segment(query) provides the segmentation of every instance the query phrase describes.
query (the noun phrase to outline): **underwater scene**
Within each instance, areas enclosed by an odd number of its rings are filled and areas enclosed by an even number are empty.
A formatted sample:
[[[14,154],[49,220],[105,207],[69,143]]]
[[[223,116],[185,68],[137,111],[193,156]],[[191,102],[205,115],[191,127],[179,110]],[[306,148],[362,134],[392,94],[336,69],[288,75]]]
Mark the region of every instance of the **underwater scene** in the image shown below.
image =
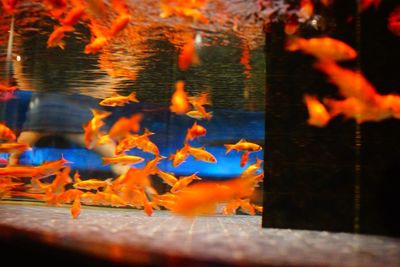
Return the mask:
[[[264,36],[261,20],[246,18],[242,11],[255,12],[258,6],[253,3],[239,2],[235,4],[220,2],[192,1],[3,1],[1,45],[1,103],[1,160],[2,198],[30,199],[42,201],[52,205],[72,203],[76,209],[81,204],[144,208],[149,216],[155,209],[167,209],[186,214],[215,213],[216,204],[226,203],[224,213],[233,214],[240,207],[245,212],[253,215],[262,211],[261,183],[263,178],[263,156],[265,108],[265,69]],[[207,200],[184,207],[190,200],[176,201],[176,198],[192,185],[196,196],[192,201]],[[204,14],[206,8],[217,12],[210,17]],[[240,28],[241,20],[252,22]],[[249,200],[257,188],[256,199]],[[75,219],[80,212],[71,211]]]

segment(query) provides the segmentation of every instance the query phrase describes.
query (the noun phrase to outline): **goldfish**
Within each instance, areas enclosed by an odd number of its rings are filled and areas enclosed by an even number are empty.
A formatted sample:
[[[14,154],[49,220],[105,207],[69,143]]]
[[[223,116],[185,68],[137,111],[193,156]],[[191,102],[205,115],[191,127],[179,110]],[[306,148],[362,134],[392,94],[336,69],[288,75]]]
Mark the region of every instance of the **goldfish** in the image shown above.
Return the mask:
[[[186,115],[192,118],[199,120],[205,119],[210,120],[212,118],[213,114],[212,112],[206,112],[205,114],[197,110],[192,110],[188,112],[187,111]]]
[[[179,150],[176,150],[176,153],[170,155],[169,159],[172,159],[172,163],[174,167],[176,167],[183,163],[189,155],[188,151],[189,147],[188,145],[184,145],[184,147]]]
[[[169,173],[161,171],[162,170],[157,170],[157,175],[166,183],[171,186],[173,186],[177,183],[178,179],[174,176],[174,174]]]
[[[196,9],[198,7],[191,7],[186,4],[194,1],[187,1],[184,4],[183,2],[175,3],[169,3],[165,1],[161,1],[160,5],[162,12],[160,15],[161,18],[166,18],[174,15],[185,18],[189,19],[194,22],[207,23],[209,22],[206,16],[204,16],[200,10]]]
[[[210,152],[206,151],[204,147],[198,148],[197,148],[189,146],[188,147],[187,153],[191,155],[197,160],[203,161],[211,163],[216,163],[217,161],[215,157]]]
[[[228,154],[231,150],[235,149],[238,151],[247,151],[252,152],[261,151],[262,149],[263,148],[259,145],[254,143],[248,142],[244,139],[239,140],[236,144],[227,144],[223,145],[227,148],[226,154]]]
[[[240,209],[244,212],[250,215],[255,215],[256,212],[254,206],[250,203],[250,199],[240,199],[239,201],[240,205]]]
[[[125,151],[129,150],[140,145],[143,146],[146,146],[142,144],[145,144],[150,141],[148,137],[154,134],[147,129],[145,129],[144,133],[141,135],[132,135],[128,134],[120,141],[116,147],[115,152],[116,155],[118,155]],[[159,154],[158,152],[156,155]]]
[[[130,102],[134,102],[138,103],[139,101],[136,97],[136,92],[133,92],[127,96],[122,96],[116,93],[111,97],[105,99],[100,102],[99,104],[103,106],[109,106],[113,107],[120,106],[124,106],[124,105],[129,103]]]
[[[174,185],[171,189],[171,192],[174,193],[175,193],[181,190],[186,187],[194,180],[202,180],[202,178],[198,177],[195,172],[195,174],[194,174],[187,176],[180,177],[180,178]]]
[[[29,177],[36,176],[38,172],[38,170],[36,167],[28,166],[10,166],[12,167],[8,167],[0,168],[0,177],[14,177],[18,178],[23,177]]]
[[[84,53],[88,54],[91,53],[96,53],[102,50],[108,43],[108,39],[106,36],[106,30],[101,28],[99,24],[93,20],[92,20],[90,25],[89,25],[91,33],[91,42],[85,46]]]
[[[64,26],[71,26],[75,25],[84,14],[85,12],[85,7],[82,5],[77,5],[71,10],[65,18],[61,20],[61,24]]]
[[[122,206],[126,206],[126,202],[117,195],[116,194],[100,192],[97,192],[94,197],[93,199],[93,203],[95,204],[102,205],[109,205],[117,207]]]
[[[128,14],[124,13],[120,15],[112,22],[111,28],[109,32],[109,37],[112,38],[114,37],[126,27],[129,23],[131,19],[131,16]]]
[[[319,101],[317,97],[308,95],[304,95],[304,100],[306,104],[309,116],[308,123],[310,125],[318,127],[322,127],[326,126],[329,122],[331,118],[330,114],[329,113],[326,109],[324,105]]]
[[[49,37],[47,43],[47,47],[57,47],[57,46],[64,50],[65,47],[65,43],[63,40],[64,37],[66,32],[73,32],[75,29],[71,26],[60,26],[58,27],[54,27],[54,30]]]
[[[177,114],[182,115],[189,111],[190,109],[190,105],[188,99],[187,93],[184,89],[185,83],[184,81],[177,81],[175,85],[175,91],[172,96],[171,101],[170,111]]]
[[[312,1],[313,0],[301,0],[300,2],[299,17],[300,17],[304,19],[308,19],[313,15],[314,11],[314,5]]]
[[[84,141],[86,148],[91,149],[95,146],[96,142],[99,137],[100,133],[100,128],[106,124],[102,121],[102,120],[109,116],[112,113],[108,112],[99,110],[91,109],[92,115],[93,113],[93,118],[83,126],[84,130]]]
[[[76,181],[75,182],[73,185],[74,188],[78,189],[93,190],[97,190],[100,188],[104,188],[111,184],[112,179],[110,178],[111,179],[101,180],[95,179],[91,179]]]
[[[190,129],[189,127],[188,131],[187,129],[187,134],[185,138],[185,141],[190,141],[196,138],[198,138],[206,135],[207,131],[203,126],[197,124],[196,120]]]
[[[240,176],[240,178],[246,178],[250,177],[254,178],[254,177],[260,169],[263,161],[257,158],[255,163],[253,164],[252,164],[245,169]],[[261,180],[261,177],[260,178]]]
[[[125,14],[129,13],[129,9],[128,6],[124,0],[111,0],[111,4],[113,9],[119,14]]]
[[[194,38],[188,38],[187,41],[182,48],[179,54],[178,61],[178,65],[180,69],[181,70],[185,71],[192,65],[196,65],[200,63],[200,61],[196,51],[195,43],[193,39]]]
[[[388,29],[394,34],[398,36],[400,36],[400,7],[399,5],[396,9],[389,14],[388,23]]]
[[[15,86],[10,86],[6,84],[1,82],[0,85],[0,92],[2,93],[11,92],[15,91],[17,87]]]
[[[76,197],[74,201],[72,206],[71,207],[70,211],[73,218],[73,219],[77,219],[77,218],[80,214],[81,210],[81,206],[80,197]]]
[[[341,67],[333,62],[319,62],[315,64],[316,68],[326,74],[329,78],[331,83],[335,84],[338,88],[341,95],[346,98],[349,97],[353,97],[358,99],[363,102],[372,105],[376,105],[378,100],[377,95],[378,95],[374,87],[361,73],[346,69]]]
[[[31,148],[29,145],[21,143],[13,142],[9,143],[4,143],[0,144],[0,153],[20,153],[26,150],[30,150]]]
[[[39,166],[37,166],[39,176],[44,178],[50,176],[54,174],[67,165],[64,164],[68,164],[73,163],[67,160],[62,156],[61,159],[52,161],[48,161]],[[68,167],[64,169],[69,173],[70,168]],[[68,175],[64,173],[62,173],[65,175]],[[71,180],[69,177],[68,180]]]
[[[76,189],[69,189],[59,195],[59,198],[60,202],[65,203],[73,203],[76,198],[80,198],[80,197],[84,192],[80,190]]]
[[[9,128],[3,123],[0,122],[0,139],[5,140],[11,141],[15,141],[16,140],[16,136],[13,131]]]
[[[244,167],[247,163],[249,159],[249,156],[250,152],[246,151],[241,155],[240,166],[240,167]]]
[[[144,161],[144,158],[138,156],[120,155],[122,156],[108,157],[103,157],[103,163],[104,165],[111,164],[117,164],[115,163],[124,164],[136,164],[140,163]]]
[[[123,117],[119,118],[113,125],[109,131],[108,134],[111,139],[115,140],[119,140],[124,137],[128,135],[131,131],[136,132],[140,131],[140,123],[143,117],[143,113],[136,113],[134,114],[129,118]]]
[[[286,45],[286,49],[289,51],[296,51],[300,50],[305,53],[313,56],[321,60],[327,60],[340,61],[349,60],[353,59],[357,57],[357,52],[350,46],[343,42],[339,40],[328,37],[324,37],[320,38],[312,38],[308,39],[300,38],[294,38],[289,40]]]

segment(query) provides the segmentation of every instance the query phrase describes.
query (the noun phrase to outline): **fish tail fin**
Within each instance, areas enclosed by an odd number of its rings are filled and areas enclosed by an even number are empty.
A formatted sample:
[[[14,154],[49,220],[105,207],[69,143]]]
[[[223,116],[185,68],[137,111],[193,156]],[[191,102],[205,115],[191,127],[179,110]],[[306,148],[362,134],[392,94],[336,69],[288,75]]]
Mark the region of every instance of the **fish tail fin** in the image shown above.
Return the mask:
[[[80,179],[80,175],[79,171],[76,170],[74,176],[73,175],[74,181],[74,183],[77,183],[83,181]]]
[[[205,114],[207,115],[205,116],[207,120],[211,120],[211,119],[213,116],[213,112],[212,111]]]
[[[224,144],[224,145],[226,148],[227,149],[225,154],[228,154],[233,148],[234,150],[234,145],[230,144]]]
[[[128,97],[129,101],[134,102],[139,102],[139,101],[136,96],[136,92],[133,92],[129,94]]]

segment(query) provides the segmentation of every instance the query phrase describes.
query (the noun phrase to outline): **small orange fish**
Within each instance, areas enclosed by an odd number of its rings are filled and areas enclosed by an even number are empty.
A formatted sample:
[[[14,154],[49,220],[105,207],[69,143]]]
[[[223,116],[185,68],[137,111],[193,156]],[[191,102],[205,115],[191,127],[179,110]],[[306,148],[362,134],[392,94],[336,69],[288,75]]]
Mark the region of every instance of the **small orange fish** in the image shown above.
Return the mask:
[[[4,84],[6,83],[0,82],[0,92],[4,93],[7,92],[11,92],[15,91],[17,87],[15,86],[11,86]]]
[[[57,27],[54,27],[54,30],[49,37],[47,43],[47,47],[57,47],[57,46],[64,50],[65,47],[65,43],[63,40],[64,37],[66,32],[73,32],[75,29],[73,27],[69,26],[61,26]]]
[[[400,36],[400,6],[398,6],[395,10],[390,13],[388,20],[388,29],[394,34],[398,36]]]
[[[248,142],[244,139],[239,140],[236,144],[227,144],[223,145],[227,148],[226,154],[228,154],[231,150],[235,149],[238,151],[247,151],[252,152],[261,151],[262,149],[263,148],[259,145],[254,143]]]
[[[188,112],[187,111],[186,115],[192,118],[199,120],[205,119],[210,120],[213,116],[213,112],[202,112],[198,110],[192,110]]]
[[[169,159],[173,159],[172,160],[173,167],[176,167],[183,163],[189,155],[188,152],[188,145],[185,145],[184,147],[179,150],[177,150],[175,154],[171,154],[169,158]]]
[[[157,175],[166,183],[171,186],[174,186],[178,180],[173,174],[161,171],[162,170],[157,170]]]
[[[121,156],[109,157],[103,157],[103,165],[112,164],[118,164],[116,163],[122,164],[126,164],[130,165],[132,164],[136,164],[140,163],[144,161],[144,158],[138,156],[122,155]]]
[[[9,128],[3,123],[0,122],[0,139],[3,140],[14,141],[16,140],[16,136],[13,131]]]
[[[342,41],[327,37],[320,38],[312,38],[308,39],[300,38],[295,38],[288,41],[286,48],[289,51],[296,51],[300,50],[307,54],[309,54],[321,60],[331,60],[338,61],[349,60],[353,59],[357,57],[357,52],[351,47]]]
[[[150,142],[149,136],[155,134],[146,129],[145,128],[144,134],[140,135],[127,135],[121,140],[119,142],[115,149],[115,154],[118,155],[125,151],[126,151],[139,146],[147,146],[146,143]],[[158,147],[157,150],[153,152],[157,152],[156,155],[160,153],[158,153]],[[151,148],[151,144],[150,147],[145,147],[147,148]]]
[[[180,51],[178,59],[178,65],[180,69],[181,70],[185,71],[192,65],[196,65],[200,63],[200,61],[196,51],[195,43],[193,39],[194,38],[188,38],[187,41]]]
[[[126,5],[126,1],[122,0],[111,0],[111,4],[113,9],[119,14],[127,14],[129,13],[129,9],[127,3]]]
[[[91,33],[91,42],[85,46],[84,53],[88,54],[91,53],[96,53],[100,51],[108,44],[108,40],[106,37],[106,29],[103,29],[96,21],[92,20],[90,25],[89,25]]]
[[[248,44],[244,44],[242,48],[242,52],[240,60],[240,63],[243,65],[244,69],[243,73],[246,75],[246,79],[249,79],[250,77],[250,71],[252,68],[250,64],[250,47]]]
[[[211,163],[217,163],[217,160],[210,152],[206,151],[204,147],[198,148],[188,146],[188,154],[192,155],[196,160],[198,160]]]
[[[175,85],[175,91],[172,96],[171,101],[170,111],[180,115],[184,114],[190,110],[190,105],[188,99],[187,93],[184,89],[185,83],[184,81],[177,81]]]
[[[249,159],[249,156],[250,152],[246,151],[241,155],[240,166],[240,167],[244,167],[247,163]]]
[[[300,17],[304,19],[308,19],[313,15],[314,11],[314,5],[312,1],[313,0],[301,0],[300,2],[299,17]]]
[[[196,138],[198,138],[206,135],[207,131],[203,126],[197,124],[196,120],[190,129],[189,127],[188,131],[187,129],[187,134],[185,140],[186,141],[190,141]]]
[[[68,14],[65,18],[61,20],[61,24],[64,26],[71,26],[75,25],[84,14],[85,12],[85,7],[81,5],[74,7]]]
[[[109,37],[112,38],[114,37],[120,32],[129,24],[131,17],[129,14],[124,13],[120,15],[112,22],[111,28],[109,32]]]
[[[263,172],[262,174],[262,177],[257,177],[257,174],[261,168],[261,163],[262,165],[263,161],[257,158],[256,157],[256,162],[253,164],[252,164],[245,169],[240,176],[240,178],[250,178],[248,177],[254,178],[258,182],[260,178],[261,180],[263,176]]]
[[[73,185],[73,187],[78,189],[93,190],[97,190],[100,188],[104,188],[110,185],[111,185],[112,178],[104,180],[93,179],[91,179],[76,181]]]
[[[189,176],[185,176],[181,177],[180,178],[174,185],[171,189],[171,192],[174,193],[175,193],[181,190],[186,187],[194,180],[202,180],[202,178],[198,177],[196,174],[196,173]]]
[[[124,106],[124,105],[129,103],[130,102],[134,102],[138,103],[139,101],[136,97],[136,92],[133,92],[127,96],[122,96],[116,93],[111,97],[105,99],[100,102],[99,104],[103,106],[109,106],[113,107],[120,106]]]
[[[30,150],[31,148],[29,145],[21,143],[12,142],[10,143],[4,143],[0,144],[0,153],[20,153],[26,150]]]
[[[331,117],[329,113],[326,109],[324,105],[319,101],[317,97],[308,95],[305,95],[304,98],[305,103],[307,107],[309,118],[307,121],[308,124],[314,126],[318,127],[322,127],[326,126],[329,122],[331,118]]]
[[[80,197],[78,197],[80,196],[76,197],[74,201],[70,211],[73,218],[73,219],[77,219],[77,218],[80,214],[81,210],[81,206]]]
[[[111,139],[115,140],[119,140],[130,134],[131,130],[133,132],[138,132],[140,129],[140,123],[143,117],[143,113],[136,113],[134,114],[129,118],[123,117],[119,118],[113,125],[110,130],[108,134]]]

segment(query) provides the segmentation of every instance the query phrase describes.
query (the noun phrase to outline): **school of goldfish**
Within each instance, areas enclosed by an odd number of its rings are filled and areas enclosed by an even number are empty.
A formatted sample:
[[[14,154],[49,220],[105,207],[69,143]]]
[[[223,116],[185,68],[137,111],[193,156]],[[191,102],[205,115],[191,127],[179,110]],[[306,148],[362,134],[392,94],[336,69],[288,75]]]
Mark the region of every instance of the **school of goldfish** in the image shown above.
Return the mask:
[[[113,113],[108,111],[92,109],[93,117],[83,126],[84,134],[84,143],[87,149],[94,149],[109,142],[115,147],[114,156],[103,158],[103,165],[118,164],[128,166],[127,171],[115,178],[104,179],[89,178],[83,179],[78,171],[73,172],[70,166],[70,162],[63,157],[58,160],[45,162],[38,166],[8,166],[7,159],[1,159],[0,164],[7,165],[0,169],[0,199],[9,198],[16,196],[36,199],[51,205],[71,204],[71,216],[75,219],[80,215],[82,205],[100,205],[116,207],[132,207],[142,209],[150,216],[154,210],[163,208],[179,214],[189,215],[208,214],[216,212],[218,204],[226,205],[221,212],[225,214],[235,214],[238,209],[252,215],[262,211],[263,207],[250,203],[250,198],[263,177],[262,161],[257,158],[255,163],[251,163],[250,153],[263,150],[260,145],[242,139],[234,144],[226,144],[226,153],[235,150],[243,154],[239,165],[244,169],[241,175],[229,181],[205,181],[195,173],[186,176],[178,177],[173,173],[166,172],[158,168],[159,161],[170,160],[174,168],[184,163],[189,157],[211,164],[217,164],[217,158],[204,147],[194,147],[192,141],[206,136],[207,130],[199,121],[204,120],[211,120],[213,116],[209,92],[202,92],[197,95],[189,95],[185,90],[185,81],[177,80],[171,99],[170,111],[179,116],[187,116],[194,119],[193,125],[188,129],[181,148],[167,157],[160,155],[159,147],[150,139],[155,133],[141,127],[141,122],[145,114],[136,112],[129,117],[120,117],[107,132],[101,129],[105,126],[104,120]],[[65,36],[74,32],[76,23],[86,22],[91,32],[91,39],[84,49],[84,53],[96,53],[101,51],[113,37],[125,29],[132,19],[128,7],[124,1],[118,0],[107,1],[97,0],[47,0],[42,2],[58,22],[47,41],[47,48],[65,47]],[[201,11],[207,4],[206,0],[181,1],[177,0],[160,0],[161,18],[179,16],[193,22],[208,23],[208,19]],[[196,49],[196,34],[189,34],[183,38],[183,44],[179,51],[177,66],[183,71],[201,63]],[[16,134],[3,122],[0,126],[0,152],[8,154],[33,149],[25,144],[16,142]],[[115,94],[100,101],[99,106],[118,108],[132,102],[140,102],[135,91],[126,96]],[[153,186],[153,179],[159,179],[170,187],[169,192],[160,195]],[[13,15],[20,1],[12,1],[2,0],[4,10]],[[147,161],[142,157],[125,153],[134,148],[150,154],[154,157]],[[108,15],[108,3],[115,15],[110,26],[103,24],[101,18]],[[246,46],[241,62],[249,71],[249,47]],[[1,83],[0,88],[1,94],[13,93],[16,87]],[[144,167],[137,169],[134,165],[145,162]],[[51,183],[43,179],[53,177]]]

